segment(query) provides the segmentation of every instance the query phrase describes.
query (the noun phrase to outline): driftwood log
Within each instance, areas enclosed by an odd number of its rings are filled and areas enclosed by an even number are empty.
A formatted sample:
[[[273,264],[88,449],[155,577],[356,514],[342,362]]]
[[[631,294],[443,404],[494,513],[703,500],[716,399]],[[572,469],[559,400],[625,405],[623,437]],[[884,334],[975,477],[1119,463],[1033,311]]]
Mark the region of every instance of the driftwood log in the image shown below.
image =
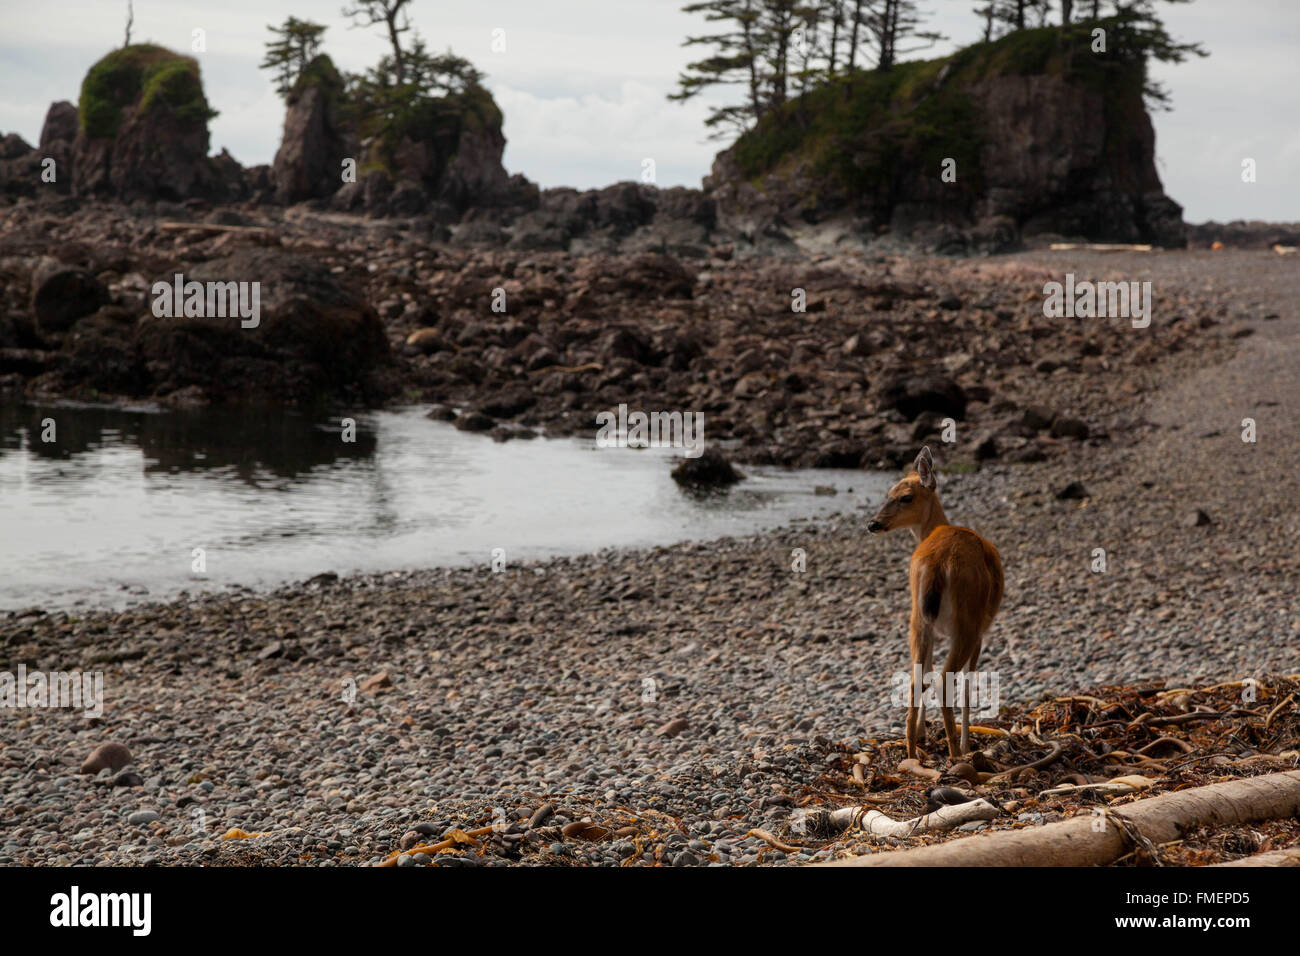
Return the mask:
[[[874,808],[854,806],[808,815],[805,820],[808,829],[815,833],[832,834],[856,825],[873,836],[890,837],[908,837],[918,833],[946,830],[967,823],[994,819],[1000,812],[996,806],[981,798],[958,804],[942,806],[931,812],[912,819],[900,821],[892,819]]]
[[[1099,808],[1099,814],[1085,813],[1066,820],[1031,828],[995,832],[923,847],[876,853],[815,864],[819,866],[1092,866],[1109,864],[1139,846],[1150,850],[1153,846],[1178,840],[1190,829],[1202,826],[1233,826],[1257,820],[1300,816],[1300,770],[1223,782],[1160,795],[1113,808]]]
[[[1265,852],[1225,863],[1211,864],[1216,867],[1300,867],[1300,845],[1269,852]]]

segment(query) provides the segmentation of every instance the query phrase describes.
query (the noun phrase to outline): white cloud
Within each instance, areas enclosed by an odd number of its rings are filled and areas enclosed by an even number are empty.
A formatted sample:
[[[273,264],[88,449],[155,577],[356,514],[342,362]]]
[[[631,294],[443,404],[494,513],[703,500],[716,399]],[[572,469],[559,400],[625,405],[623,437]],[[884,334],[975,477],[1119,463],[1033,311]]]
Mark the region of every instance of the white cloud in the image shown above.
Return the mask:
[[[718,146],[705,141],[704,121],[707,111],[704,105],[669,103],[662,89],[627,80],[613,97],[595,94],[541,98],[525,90],[497,84],[492,91],[505,116],[505,132],[508,140],[506,162],[511,171],[520,171],[545,186],[599,187],[615,181],[639,179],[644,158],[654,159],[657,184],[698,186]]]

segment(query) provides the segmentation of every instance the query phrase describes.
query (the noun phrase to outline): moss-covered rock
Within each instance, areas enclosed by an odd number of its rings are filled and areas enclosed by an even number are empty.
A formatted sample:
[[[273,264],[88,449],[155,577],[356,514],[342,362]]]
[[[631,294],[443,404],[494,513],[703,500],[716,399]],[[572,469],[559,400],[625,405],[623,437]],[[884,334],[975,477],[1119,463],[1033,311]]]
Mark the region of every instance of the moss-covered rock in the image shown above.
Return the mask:
[[[1154,137],[1143,101],[1145,66],[1142,57],[1120,48],[1109,55],[1092,53],[1088,29],[1052,27],[1022,31],[933,60],[901,63],[888,71],[862,71],[827,83],[773,111],[717,158],[710,184],[725,216],[813,222],[846,215],[861,220],[869,230],[911,231],[939,224],[966,226],[1008,216],[1019,227],[1105,239],[1178,244],[1182,232],[1176,204],[1164,197],[1154,165]],[[940,177],[947,164],[956,178]]]
[[[395,183],[409,183],[420,187],[428,196],[458,210],[489,201],[506,190],[508,178],[501,161],[505,145],[502,113],[488,90],[474,83],[464,90],[442,97],[423,98],[400,104],[385,116],[369,115],[361,120],[362,135],[372,140],[364,161],[367,172],[379,172]]]
[[[363,208],[375,214],[412,215],[426,212],[431,203],[439,204],[439,212],[453,212],[477,204],[490,203],[509,191],[509,180],[501,161],[504,150],[503,117],[490,92],[474,81],[458,92],[440,96],[416,94],[408,86],[398,89],[341,77],[328,56],[320,55],[307,65],[289,93],[283,137],[273,166],[277,199],[287,203],[329,197],[333,207],[351,211]],[[356,181],[344,183],[340,174],[344,158],[356,159]]]
[[[91,67],[82,83],[79,110],[81,129],[88,138],[112,138],[118,133],[127,110],[132,108],[141,114],[165,108],[187,123],[204,124],[217,114],[209,106],[203,91],[198,64],[194,58],[182,56],[157,45],[137,44],[114,50]]]
[[[151,44],[139,44],[112,51],[91,67],[83,81],[78,109],[78,131],[73,150],[73,187],[76,194],[108,196],[120,199],[181,199],[209,194],[218,178],[208,156],[208,120],[215,116],[204,94],[197,60]]]
[[[320,89],[332,102],[337,103],[342,99],[345,87],[345,82],[328,54],[320,54],[312,59],[303,70],[286,99],[291,105],[309,89]]]

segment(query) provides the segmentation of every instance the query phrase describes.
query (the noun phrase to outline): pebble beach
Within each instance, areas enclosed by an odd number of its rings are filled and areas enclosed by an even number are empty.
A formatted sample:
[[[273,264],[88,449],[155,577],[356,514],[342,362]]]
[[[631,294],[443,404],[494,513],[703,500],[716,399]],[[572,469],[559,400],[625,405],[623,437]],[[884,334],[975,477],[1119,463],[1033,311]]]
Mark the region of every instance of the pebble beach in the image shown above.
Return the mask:
[[[833,517],[744,537],[510,565],[338,577],[329,573],[271,593],[235,591],[110,612],[22,610],[0,618],[5,670],[102,671],[105,703],[98,718],[54,709],[11,710],[0,721],[0,865],[265,865],[792,865],[833,858],[841,848],[828,840],[787,854],[749,831],[787,832],[791,815],[846,744],[902,734],[903,709],[890,700],[893,675],[906,668],[908,536],[870,537],[864,528],[879,502],[849,494]],[[948,516],[998,544],[1007,573],[1006,597],[980,665],[998,673],[1003,704],[1150,680],[1209,682],[1300,670],[1297,540],[1300,284],[1293,261],[1261,251],[1168,253],[1070,264],[1115,270],[1243,306],[1245,331],[1181,349],[1126,379],[1143,383],[1130,394],[1110,387],[1083,411],[1107,442],[1055,442],[1043,461],[954,468],[939,444],[940,495]],[[1090,382],[1060,379],[1032,386],[1063,406],[1084,401]],[[1046,251],[1009,257],[1024,268],[1050,268]],[[938,723],[931,718],[931,759],[944,760]],[[104,743],[117,743],[97,768],[82,765]],[[455,846],[433,854],[406,851],[448,838]],[[1244,417],[1257,421],[1258,441],[1242,442]],[[491,825],[490,835],[457,837]]]

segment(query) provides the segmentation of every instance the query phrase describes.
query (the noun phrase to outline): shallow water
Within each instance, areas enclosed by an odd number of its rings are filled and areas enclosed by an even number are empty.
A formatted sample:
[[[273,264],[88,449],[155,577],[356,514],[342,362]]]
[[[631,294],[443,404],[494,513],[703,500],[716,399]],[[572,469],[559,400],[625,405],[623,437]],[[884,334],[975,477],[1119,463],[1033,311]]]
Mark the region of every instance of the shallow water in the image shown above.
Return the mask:
[[[138,411],[62,404],[0,408],[0,608],[113,607],[233,586],[265,588],[332,570],[341,574],[493,562],[495,548],[506,562],[619,547],[659,545],[739,534],[872,504],[888,485],[889,477],[854,471],[801,471],[745,466],[746,481],[721,494],[698,496],[681,491],[669,476],[672,449],[598,449],[590,439],[496,441],[427,419],[418,407],[357,416],[356,441],[344,443],[338,417],[317,420],[282,410]],[[41,441],[47,418],[55,420],[55,442]],[[194,571],[195,549],[202,549],[206,572]],[[837,488],[837,495],[815,494],[817,485]]]

